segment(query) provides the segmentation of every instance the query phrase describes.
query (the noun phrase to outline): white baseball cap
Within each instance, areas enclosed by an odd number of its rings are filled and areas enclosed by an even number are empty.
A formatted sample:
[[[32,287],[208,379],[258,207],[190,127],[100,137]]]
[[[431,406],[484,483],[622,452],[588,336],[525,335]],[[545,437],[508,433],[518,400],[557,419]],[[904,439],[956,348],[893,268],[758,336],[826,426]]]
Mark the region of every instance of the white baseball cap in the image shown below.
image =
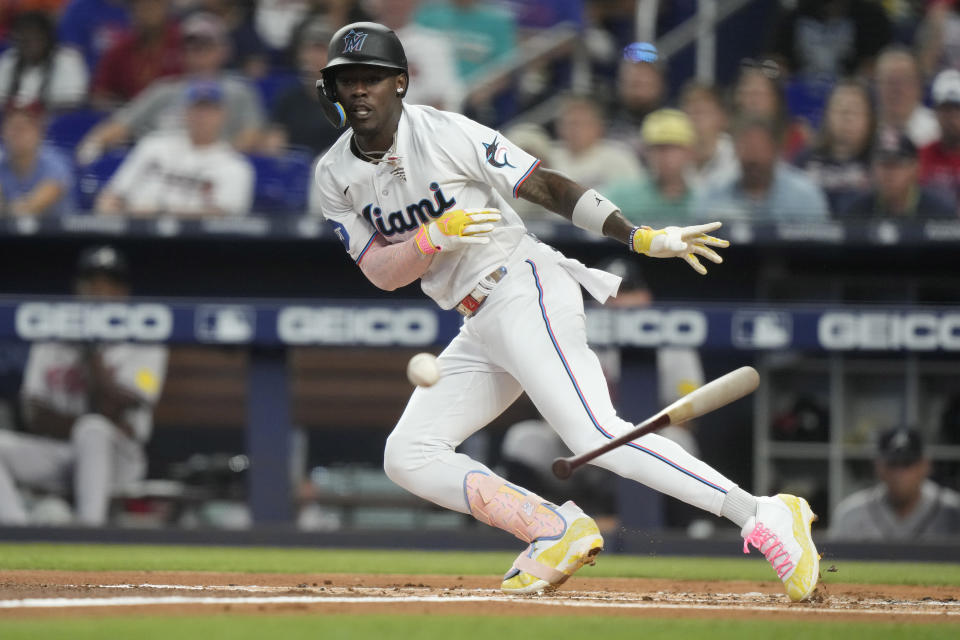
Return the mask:
[[[934,80],[932,90],[933,103],[937,106],[950,103],[960,105],[960,71],[953,69],[949,69],[939,72]]]

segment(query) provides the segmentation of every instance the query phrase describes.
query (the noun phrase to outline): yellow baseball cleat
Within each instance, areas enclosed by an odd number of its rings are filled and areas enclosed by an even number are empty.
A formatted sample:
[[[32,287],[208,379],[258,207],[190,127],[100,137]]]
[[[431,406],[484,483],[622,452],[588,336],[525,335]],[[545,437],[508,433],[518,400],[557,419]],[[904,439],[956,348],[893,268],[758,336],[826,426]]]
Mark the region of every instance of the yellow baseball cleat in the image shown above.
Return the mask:
[[[774,497],[759,497],[756,517],[750,518],[741,531],[744,541],[744,553],[749,553],[749,544],[762,552],[784,584],[787,594],[792,601],[799,602],[808,599],[815,589],[819,576],[819,556],[811,536],[811,524],[816,518],[805,499],[786,494],[780,494]]]
[[[532,543],[518,557],[510,571],[505,575],[501,588],[505,594],[528,594],[554,589],[564,582],[585,564],[594,564],[596,556],[603,550],[603,540],[595,521],[569,500],[556,510],[565,522],[564,530],[559,536],[539,538]]]

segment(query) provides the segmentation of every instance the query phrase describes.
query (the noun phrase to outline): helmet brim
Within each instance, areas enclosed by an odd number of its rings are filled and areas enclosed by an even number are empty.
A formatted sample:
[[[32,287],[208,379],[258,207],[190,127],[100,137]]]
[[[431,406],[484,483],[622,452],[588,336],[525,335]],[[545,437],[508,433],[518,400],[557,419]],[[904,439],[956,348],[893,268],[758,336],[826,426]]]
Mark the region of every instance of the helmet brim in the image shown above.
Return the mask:
[[[330,61],[321,71],[323,73],[336,68],[350,65],[379,67],[384,68],[393,69],[399,72],[407,73],[407,69],[396,64],[384,61],[370,60],[358,60],[354,58],[340,56]]]

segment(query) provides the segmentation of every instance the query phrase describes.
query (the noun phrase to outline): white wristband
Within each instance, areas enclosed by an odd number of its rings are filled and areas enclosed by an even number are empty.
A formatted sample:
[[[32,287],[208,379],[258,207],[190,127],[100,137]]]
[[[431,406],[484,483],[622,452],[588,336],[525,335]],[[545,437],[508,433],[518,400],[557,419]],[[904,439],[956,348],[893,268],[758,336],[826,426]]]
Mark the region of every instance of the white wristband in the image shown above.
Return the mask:
[[[593,189],[587,189],[577,202],[573,210],[572,219],[575,226],[602,235],[603,224],[611,214],[620,209]]]

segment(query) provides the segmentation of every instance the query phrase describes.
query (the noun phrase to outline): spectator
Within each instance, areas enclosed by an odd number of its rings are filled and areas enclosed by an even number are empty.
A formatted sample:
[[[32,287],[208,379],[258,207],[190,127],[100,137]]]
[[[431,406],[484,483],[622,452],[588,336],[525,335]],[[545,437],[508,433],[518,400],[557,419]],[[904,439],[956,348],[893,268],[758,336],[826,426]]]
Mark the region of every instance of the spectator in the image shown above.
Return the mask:
[[[693,151],[695,136],[692,123],[684,112],[674,109],[661,109],[648,115],[642,126],[642,136],[646,166],[650,175],[642,178],[617,181],[606,186],[603,191],[610,200],[618,205],[626,218],[636,224],[650,224],[653,220],[673,225],[684,225],[692,222],[692,206],[693,194],[687,178],[693,165]]]
[[[512,14],[498,7],[472,0],[451,0],[447,2],[430,2],[420,7],[416,14],[415,22],[425,27],[446,35],[452,42],[456,58],[458,74],[467,84],[480,77],[494,65],[511,57],[517,49],[516,23]],[[384,4],[395,4],[400,0],[387,0]]]
[[[800,154],[795,162],[826,194],[831,211],[835,214],[845,210],[854,200],[870,189],[870,156],[874,126],[872,108],[869,95],[863,85],[854,81],[842,81],[835,86],[829,98],[823,125],[813,148]]]
[[[161,79],[154,82],[135,99],[88,133],[78,146],[77,156],[80,163],[88,163],[97,158],[105,148],[114,147],[157,130],[181,127],[184,109],[183,97],[187,86],[198,80],[216,81],[222,86],[224,105],[227,116],[222,135],[241,152],[252,151],[260,146],[265,117],[256,91],[243,79],[222,69],[228,54],[225,26],[219,18],[210,14],[199,13],[191,16],[182,24],[185,76],[174,79]]]
[[[770,60],[757,61],[750,59],[741,60],[740,72],[733,89],[733,110],[736,117],[749,116],[772,120],[783,131],[781,152],[785,158],[790,159],[806,146],[811,134],[805,122],[797,119],[792,119],[787,109],[783,88],[781,84],[781,72],[778,64]]]
[[[887,129],[879,132],[872,159],[873,189],[853,201],[844,213],[846,217],[932,218],[956,218],[956,204],[944,194],[918,185],[917,149],[907,135],[892,129]]]
[[[506,4],[514,15],[521,34],[537,32],[564,23],[568,24],[580,30],[585,27],[584,4],[583,0],[506,0]]]
[[[639,133],[644,117],[662,105],[665,97],[665,84],[663,76],[663,70],[659,64],[634,61],[623,57],[618,68],[616,86],[616,101],[608,115],[609,129],[612,138],[628,143],[638,154],[642,149]]]
[[[607,182],[623,179],[639,179],[643,174],[643,170],[632,150],[620,143],[604,138],[605,128],[601,107],[594,99],[586,97],[569,97],[561,108],[557,123],[558,142],[552,153],[554,168],[588,188],[599,187]]]
[[[88,69],[95,69],[99,62],[100,57],[122,37],[129,24],[129,16],[127,8],[127,0],[70,0],[59,19],[59,38],[62,44],[74,47],[82,54]]]
[[[929,478],[932,463],[925,453],[921,436],[917,431],[900,427],[884,432],[880,437],[875,466],[875,471],[880,483],[870,488],[859,491],[847,497],[837,506],[829,531],[830,539],[857,541],[891,541],[910,542],[940,538],[955,538],[960,532],[960,494],[936,484]]]
[[[123,343],[89,343],[43,342],[31,346],[21,389],[26,433],[0,431],[0,524],[28,525],[28,516],[17,490],[17,485],[74,493],[77,522],[88,526],[105,524],[112,490],[144,478],[146,461],[143,448],[151,433],[153,407],[159,396],[165,375],[167,352],[164,346]],[[130,294],[125,259],[112,247],[99,247],[83,252],[76,272],[76,294],[82,302],[122,302]]]
[[[869,0],[800,0],[795,7],[782,12],[773,31],[772,49],[792,73],[808,77],[827,76],[832,78],[869,71],[874,58],[882,48],[890,43],[892,36],[892,25],[880,4]]]
[[[310,0],[259,0],[256,4],[253,18],[255,27],[260,38],[267,46],[276,51],[281,51],[288,48],[297,25],[302,23],[310,11]]]
[[[919,151],[919,171],[918,175],[920,184],[949,194],[960,203],[960,70],[948,69],[938,73],[933,85],[933,98],[936,116],[941,130],[941,136],[939,140],[924,147]]]
[[[827,201],[821,190],[803,172],[779,159],[780,133],[776,124],[769,119],[747,116],[738,120],[734,133],[734,142],[740,169],[733,178],[723,182],[706,185],[695,197],[694,209],[699,217],[724,220],[741,219],[796,221],[810,221],[823,220],[828,217]]]
[[[9,109],[3,119],[2,128],[3,149],[0,158],[0,204],[5,215],[61,215],[72,210],[73,171],[68,159],[55,149],[42,143],[44,132],[43,117],[37,107]]]
[[[932,111],[922,104],[922,78],[915,58],[909,50],[900,46],[893,46],[884,50],[877,59],[874,76],[877,104],[877,118],[879,128],[893,128],[906,132],[916,147],[922,147],[938,139],[940,135],[939,126]]]
[[[169,16],[170,0],[129,0],[131,29],[121,37],[118,42],[105,52],[96,69],[91,92],[91,101],[99,108],[110,108],[128,101],[153,82],[160,78],[179,75],[183,72],[182,47],[179,27]]]
[[[929,3],[925,16],[920,26],[916,40],[919,49],[918,57],[925,76],[930,77],[945,69],[960,69],[960,5],[952,0],[937,0]]]
[[[457,70],[455,51],[453,45],[444,34],[414,22],[413,17],[420,0],[383,0],[373,8],[378,21],[394,30],[403,43],[407,60],[410,81],[405,99],[410,104],[426,104],[444,110],[459,111],[464,92],[463,81]]]
[[[254,177],[250,162],[220,138],[226,117],[224,89],[216,82],[198,80],[187,89],[186,130],[178,132],[159,132],[141,140],[122,164],[98,198],[96,208],[99,213],[144,216],[164,214],[196,217],[246,214],[251,207]]]
[[[319,105],[316,83],[321,77],[320,71],[327,63],[327,47],[334,32],[322,18],[310,18],[300,27],[296,38],[297,60],[301,82],[283,92],[277,99],[271,113],[271,126],[267,149],[272,152],[277,152],[289,145],[307,147],[318,155],[335,142],[342,132],[336,128],[324,117],[318,117]]]
[[[249,78],[258,79],[267,75],[270,71],[270,56],[266,45],[260,37],[254,25],[254,13],[256,6],[256,0],[203,0],[199,3],[201,12],[207,12],[217,16],[225,23],[230,43],[230,55],[224,67],[241,73]]]
[[[83,101],[87,95],[88,71],[81,56],[71,48],[58,46],[53,18],[42,12],[24,12],[15,19],[12,36],[13,46],[0,55],[0,105],[38,103],[46,109],[65,109],[75,106]]]
[[[719,182],[733,177],[737,163],[732,137],[726,132],[728,125],[728,117],[721,97],[713,87],[705,84],[694,82],[687,85],[681,93],[680,106],[690,119],[695,133],[693,150],[694,158],[689,177],[692,186],[698,187],[711,182]]]

